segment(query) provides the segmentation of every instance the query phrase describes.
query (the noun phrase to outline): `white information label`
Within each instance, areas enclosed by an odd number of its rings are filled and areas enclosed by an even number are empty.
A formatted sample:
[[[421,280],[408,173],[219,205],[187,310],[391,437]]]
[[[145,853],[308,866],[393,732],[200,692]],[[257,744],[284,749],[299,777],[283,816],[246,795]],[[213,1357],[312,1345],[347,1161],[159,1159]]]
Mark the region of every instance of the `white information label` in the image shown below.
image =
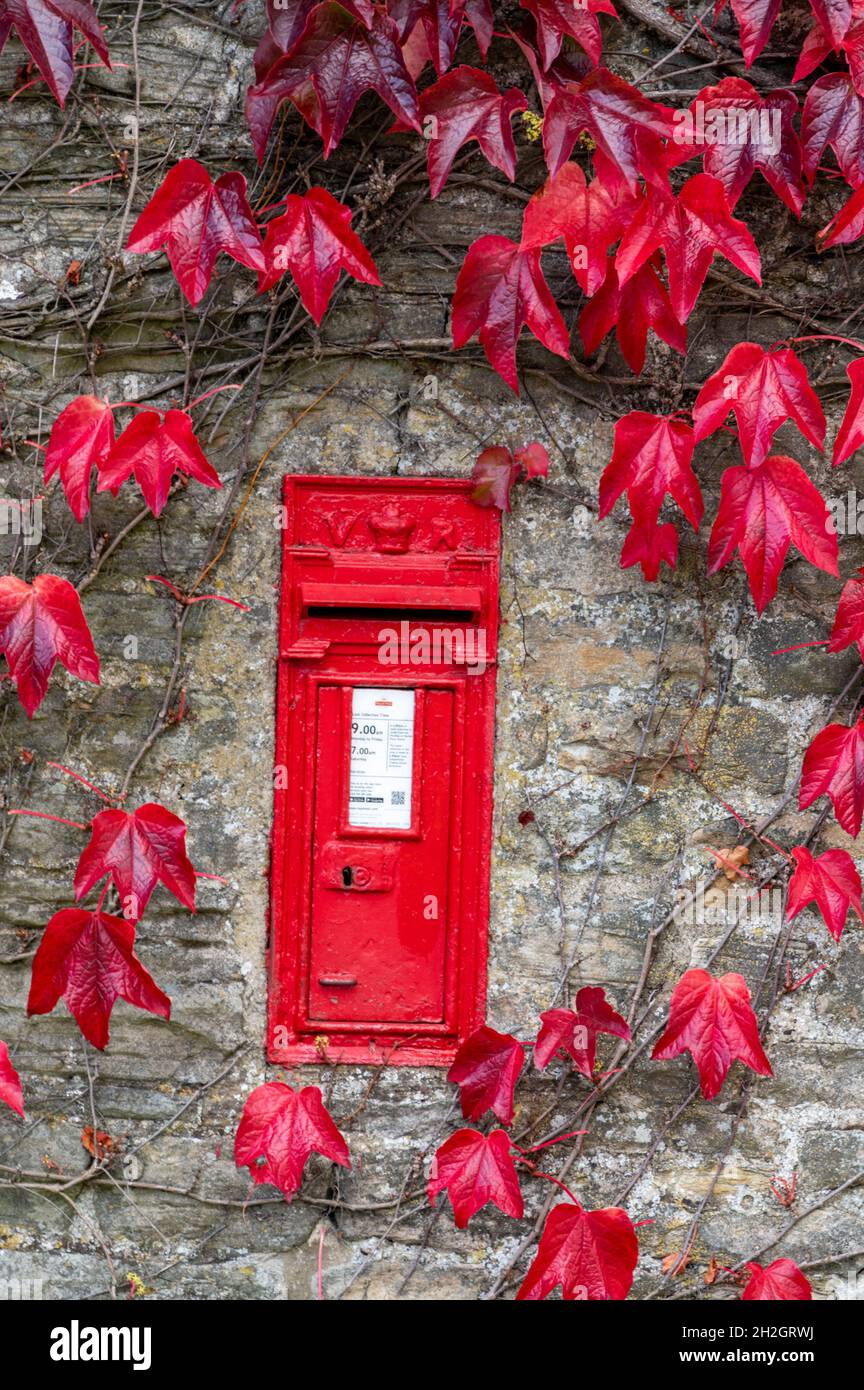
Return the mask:
[[[413,690],[354,687],[352,709],[349,808],[348,824],[353,825],[407,830],[411,827],[415,694]]]

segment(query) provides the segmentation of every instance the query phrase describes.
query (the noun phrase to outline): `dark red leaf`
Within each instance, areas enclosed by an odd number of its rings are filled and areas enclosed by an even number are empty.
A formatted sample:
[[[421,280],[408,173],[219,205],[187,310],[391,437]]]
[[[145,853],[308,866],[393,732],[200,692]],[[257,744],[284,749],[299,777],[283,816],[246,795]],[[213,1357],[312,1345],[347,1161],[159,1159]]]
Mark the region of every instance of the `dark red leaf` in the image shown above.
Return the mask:
[[[33,961],[31,985],[27,1008],[28,1015],[50,1013],[62,997],[85,1037],[97,1048],[104,1049],[109,1039],[109,1020],[117,998],[168,1020],[172,1002],[160,989],[134,953],[135,926],[123,919],[101,912],[70,908],[56,913],[48,924]]]
[[[515,176],[516,153],[511,124],[513,113],[527,108],[527,97],[514,87],[501,94],[492,76],[475,68],[460,66],[423,91],[420,100],[420,113],[428,144],[427,160],[431,197],[437,197],[445,183],[457,153],[469,141],[476,140],[486,159],[512,182]]]
[[[213,183],[207,170],[194,159],[183,159],[171,169],[140,215],[127,242],[127,251],[138,254],[153,252],[164,247],[180,288],[191,304],[197,305],[208,287],[218,255],[222,252],[253,270],[264,271],[265,263],[259,232],[246,196],[246,178],[237,172],[223,174]]]
[[[491,1201],[506,1215],[519,1219],[523,1216],[523,1202],[516,1168],[510,1153],[510,1140],[505,1131],[498,1129],[486,1136],[473,1129],[462,1129],[455,1133],[439,1147],[432,1161],[427,1190],[430,1203],[444,1190],[448,1192],[457,1229],[464,1229],[474,1214]]]
[[[864,98],[857,91],[848,73],[838,72],[824,75],[811,85],[806,96],[801,119],[801,134],[804,173],[812,185],[826,146],[833,150],[844,178],[854,189],[864,184]]]
[[[513,1119],[515,1086],[524,1063],[524,1048],[512,1035],[502,1035],[484,1024],[461,1045],[447,1075],[448,1081],[459,1084],[462,1113],[465,1118],[477,1119],[491,1109],[502,1124],[508,1127]]]
[[[75,874],[74,885],[76,898],[81,899],[107,874],[120,894],[124,918],[136,922],[143,914],[156,884],[160,881],[187,909],[195,910],[195,872],[186,852],[185,840],[187,828],[185,822],[158,803],[147,803],[131,813],[117,809],[107,809],[93,817],[90,841],[82,853]]]
[[[492,446],[485,449],[477,456],[472,470],[471,479],[475,486],[471,494],[471,500],[480,506],[495,507],[504,512],[511,511],[510,494],[519,470],[509,449],[502,446]]]
[[[48,574],[40,574],[30,585],[12,575],[0,577],[0,654],[5,655],[11,675],[16,682],[19,699],[30,718],[43,700],[52,668],[58,660],[76,678],[99,685],[99,662],[77,592],[67,580]]]
[[[730,0],[732,9],[739,26],[740,42],[748,69],[765,47],[781,8],[782,0]],[[717,7],[718,11],[722,8],[722,4]]]
[[[722,477],[720,504],[709,541],[708,572],[711,576],[728,564],[737,548],[740,553],[757,611],[761,614],[776,593],[778,577],[790,545],[794,544],[804,558],[817,567],[837,577],[837,537],[825,501],[796,460],[775,454],[756,467],[733,466],[726,469]]]
[[[0,4],[0,23],[3,27],[3,41],[7,37],[10,27],[14,28],[55,98],[62,107],[74,78],[73,28],[79,30],[92,45],[105,66],[111,68],[111,63],[97,15],[88,0],[3,0]]]
[[[747,463],[758,466],[766,459],[775,431],[790,418],[810,443],[819,450],[823,449],[826,424],[820,400],[810,385],[806,368],[791,349],[766,351],[755,343],[743,342],[738,344],[729,352],[720,368],[708,378],[699,393],[694,408],[695,441],[699,442],[722,426],[732,410],[736,418],[742,452]]]
[[[54,422],[44,460],[44,479],[47,484],[58,470],[64,493],[75,517],[80,523],[90,510],[91,471],[103,464],[115,442],[114,414],[106,401],[93,396],[81,395],[69,403]]]
[[[612,458],[601,476],[599,494],[600,518],[607,516],[626,488],[633,518],[643,525],[655,523],[666,494],[671,495],[695,530],[700,526],[704,505],[699,485],[691,466],[695,440],[692,428],[682,419],[635,411],[616,422]]]
[[[347,1144],[325,1107],[318,1087],[308,1086],[297,1092],[285,1083],[270,1082],[257,1087],[247,1098],[235,1139],[235,1163],[238,1168],[247,1166],[255,1184],[271,1184],[279,1188],[289,1202],[300,1186],[305,1166],[312,1153],[316,1152],[342,1167],[351,1167]]]
[[[732,972],[716,979],[703,969],[690,969],[682,976],[672,993],[668,1026],[652,1051],[652,1060],[671,1060],[686,1051],[691,1053],[699,1073],[702,1096],[712,1100],[720,1091],[733,1060],[737,1059],[763,1077],[772,1075],[771,1067],[762,1047],[747,985],[741,975]]]
[[[162,416],[158,411],[141,411],[119,437],[100,472],[98,491],[115,491],[134,474],[148,508],[158,517],[165,506],[173,477],[177,472],[194,478],[206,487],[219,489],[223,486],[218,475],[208,461],[194,433],[191,417],[184,411],[171,409]]]
[[[655,104],[623,79],[600,67],[578,84],[569,84],[554,95],[546,111],[543,133],[545,156],[550,173],[553,177],[567,160],[580,133],[586,130],[605,159],[619,171],[633,191],[637,191],[640,177],[660,189],[668,189],[663,140],[672,138],[671,109]]]
[[[748,1262],[745,1266],[752,1276],[742,1292],[742,1300],[787,1301],[803,1301],[812,1299],[812,1291],[810,1283],[795,1263],[782,1257],[763,1269],[758,1263]]]
[[[265,292],[288,270],[298,287],[304,306],[316,323],[320,325],[341,270],[366,284],[381,285],[373,260],[351,226],[352,212],[323,188],[313,187],[304,195],[289,195],[285,201],[285,211],[267,225],[263,249],[267,268],[259,276],[258,292]]]
[[[602,33],[596,15],[601,13],[619,18],[611,0],[520,0],[521,7],[531,13],[536,22],[537,40],[543,69],[547,70],[558,56],[564,35],[571,37],[583,48],[594,65],[599,63],[602,50]]]
[[[25,1119],[23,1092],[19,1076],[10,1059],[7,1044],[0,1040],[0,1101],[9,1107]],[[519,1215],[523,1214],[520,1209]]]
[[[848,200],[827,225],[818,232],[816,239],[817,250],[824,251],[836,246],[847,245],[857,241],[864,233],[864,185],[856,189]]]
[[[809,0],[812,11],[823,31],[830,39],[835,50],[839,48],[846,35],[852,20],[853,12],[852,0]]]
[[[623,1209],[614,1207],[587,1212],[579,1207],[563,1203],[554,1206],[547,1217],[536,1255],[516,1296],[518,1300],[543,1300],[560,1284],[564,1301],[587,1300],[594,1301],[625,1300],[630,1289],[638,1257],[638,1243],[632,1221]]]
[[[837,467],[851,457],[864,443],[864,357],[856,359],[847,366],[847,375],[850,380],[850,395],[842,421],[835,441],[833,453],[833,466]]]
[[[639,563],[646,581],[653,582],[658,579],[661,563],[665,562],[672,570],[676,567],[678,551],[678,532],[673,523],[642,525],[635,520],[625,539],[620,556],[620,566],[625,569]]]
[[[577,1070],[589,1079],[593,1079],[598,1034],[603,1033],[629,1040],[631,1035],[627,1022],[608,1004],[603,988],[587,986],[579,990],[574,1001],[575,1009],[558,1008],[546,1011],[540,1015],[542,1025],[534,1047],[534,1061],[536,1069],[544,1070],[557,1053],[564,1052],[570,1056]]]
[[[854,643],[858,646],[860,656],[864,661],[864,567],[861,567],[856,576],[847,581],[841,593],[827,650],[833,653],[844,650]]]
[[[842,849],[830,849],[815,858],[805,846],[795,846],[792,851],[796,866],[790,880],[786,913],[786,921],[791,921],[811,902],[815,901],[833,937],[840,941],[850,907],[864,923],[864,909],[861,902],[862,884],[855,864],[848,852]]]
[[[833,805],[835,816],[843,829],[854,838],[859,834],[864,814],[864,721],[859,720],[855,725],[831,724],[822,729],[810,743],[803,760],[799,798],[799,809],[805,809],[822,795],[827,793]]]
[[[652,260],[647,261],[623,286],[619,285],[614,255],[610,255],[607,262],[606,278],[600,288],[581,310],[579,328],[587,357],[593,355],[610,330],[614,327],[619,346],[628,366],[638,376],[643,370],[649,329],[679,353],[686,354],[687,331],[673,312],[667,291]]]
[[[550,462],[548,452],[543,445],[535,441],[514,451],[514,459],[517,465],[522,469],[525,481],[529,481],[535,478],[548,478]]]

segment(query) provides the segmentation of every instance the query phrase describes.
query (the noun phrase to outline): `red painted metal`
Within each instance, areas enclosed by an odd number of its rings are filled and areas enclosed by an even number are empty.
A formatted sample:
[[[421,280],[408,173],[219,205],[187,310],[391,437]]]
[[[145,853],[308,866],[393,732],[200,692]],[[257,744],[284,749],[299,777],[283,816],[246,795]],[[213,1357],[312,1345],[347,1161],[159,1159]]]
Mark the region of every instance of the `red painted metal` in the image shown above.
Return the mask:
[[[448,1065],[461,1041],[484,1020],[499,578],[500,515],[470,502],[471,483],[459,480],[289,476],[285,480],[271,907],[269,1057],[277,1063],[337,1062]]]

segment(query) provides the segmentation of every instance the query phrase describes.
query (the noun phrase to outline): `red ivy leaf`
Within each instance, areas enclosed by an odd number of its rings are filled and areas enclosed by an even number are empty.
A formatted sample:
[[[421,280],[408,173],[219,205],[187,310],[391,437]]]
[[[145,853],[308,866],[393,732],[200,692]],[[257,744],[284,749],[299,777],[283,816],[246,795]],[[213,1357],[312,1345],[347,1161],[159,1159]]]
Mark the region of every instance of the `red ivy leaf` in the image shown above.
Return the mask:
[[[841,46],[852,21],[853,11],[851,0],[810,0],[810,5],[814,15],[826,36],[829,37],[835,50]]]
[[[514,459],[516,463],[524,472],[525,482],[539,477],[544,479],[548,477],[550,462],[548,452],[543,445],[535,441],[514,451]]]
[[[549,172],[553,177],[567,160],[580,133],[587,131],[606,160],[617,169],[633,191],[637,191],[639,176],[660,189],[669,189],[662,140],[672,138],[671,110],[649,100],[639,90],[605,68],[599,68],[577,84],[569,84],[554,94],[546,112],[543,131],[544,149]]]
[[[851,244],[864,235],[864,186],[857,189],[829,223],[817,233],[816,242],[818,252],[823,252],[835,246]]]
[[[728,564],[737,548],[741,556],[756,609],[760,615],[776,593],[778,578],[790,544],[794,544],[807,561],[837,577],[838,545],[833,523],[821,494],[794,459],[774,454],[757,467],[731,466],[722,476],[720,504],[709,541],[708,572],[711,576]]]
[[[171,1001],[160,989],[134,953],[135,929],[131,923],[103,912],[71,908],[59,911],[49,922],[33,961],[31,985],[27,1008],[28,1015],[50,1013],[62,997],[87,1040],[101,1051],[109,1042],[109,1021],[114,1004],[119,997],[137,1007],[166,1019],[170,1018]]]
[[[0,1040],[0,1100],[25,1119],[23,1092],[19,1076],[10,1059],[7,1044]]]
[[[547,1217],[536,1255],[516,1296],[518,1300],[543,1300],[560,1284],[564,1301],[587,1300],[625,1300],[630,1289],[638,1256],[638,1243],[632,1221],[622,1208],[611,1208],[587,1211],[579,1207],[563,1203],[554,1206]]]
[[[513,1117],[515,1087],[524,1062],[524,1047],[510,1035],[503,1035],[484,1025],[472,1033],[459,1048],[447,1075],[448,1081],[459,1085],[462,1113],[465,1118],[478,1119],[488,1110],[492,1110],[502,1124],[509,1127]]]
[[[304,1168],[313,1151],[344,1167],[351,1167],[347,1144],[325,1107],[319,1087],[309,1086],[297,1092],[285,1083],[271,1082],[257,1087],[247,1098],[236,1136],[234,1156],[236,1167],[248,1166],[253,1182],[277,1186],[289,1202],[300,1186]]]
[[[828,646],[828,652],[834,653],[844,650],[854,643],[858,646],[860,656],[864,661],[864,566],[857,575],[846,582],[841,593]]]
[[[477,506],[494,507],[509,513],[512,487],[522,478],[527,481],[537,477],[548,478],[549,462],[548,452],[541,444],[535,442],[516,450],[514,454],[505,446],[493,446],[481,451],[474,463],[471,478],[475,485],[470,498]]]
[[[94,816],[91,826],[91,839],[82,853],[75,873],[74,886],[76,899],[81,899],[107,874],[120,894],[126,920],[137,921],[143,914],[156,885],[159,881],[188,909],[195,911],[195,872],[186,852],[185,840],[187,827],[183,820],[158,803],[147,803],[131,813],[117,809],[107,809]]]
[[[370,29],[333,1],[315,6],[300,38],[291,52],[278,59],[261,82],[249,88],[246,100],[246,114],[259,163],[263,162],[267,142],[278,108],[289,99],[306,121],[323,139],[326,158],[339,143],[358,100],[367,90],[374,90],[401,121],[420,131],[417,93],[400,49],[398,30],[393,20],[377,11]]]
[[[537,42],[543,67],[546,71],[558,56],[565,35],[573,38],[584,50],[595,66],[599,63],[602,51],[602,33],[596,15],[600,13],[619,18],[611,0],[520,0],[521,6],[535,18],[537,33]]]
[[[474,1214],[490,1201],[505,1214],[520,1220],[523,1215],[523,1201],[516,1168],[510,1153],[510,1140],[504,1130],[496,1130],[486,1136],[473,1129],[462,1129],[455,1133],[439,1147],[432,1161],[427,1188],[430,1204],[444,1189],[448,1192],[457,1229],[464,1229]]]
[[[427,163],[431,197],[436,198],[446,182],[457,153],[468,142],[476,139],[486,159],[512,182],[515,177],[516,153],[511,123],[513,114],[527,108],[526,94],[514,87],[501,94],[491,75],[471,67],[460,66],[424,91],[420,99],[420,114],[427,140]]]
[[[821,403],[810,385],[806,368],[791,349],[766,351],[755,343],[744,342],[736,345],[728,354],[720,368],[705,383],[698,394],[693,413],[696,443],[720,428],[732,410],[737,422],[742,451],[747,464],[760,465],[767,456],[773,435],[790,418],[812,445],[822,451],[826,425]]]
[[[2,0],[0,7],[0,28],[4,40],[13,26],[55,98],[62,107],[74,79],[73,29],[79,30],[92,45],[105,66],[110,69],[111,63],[97,15],[88,0]]]
[[[577,1069],[590,1080],[593,1076],[596,1059],[597,1035],[603,1033],[629,1040],[631,1035],[627,1022],[608,1004],[603,988],[587,986],[579,990],[575,999],[575,1010],[559,1008],[546,1011],[540,1015],[542,1025],[534,1047],[534,1065],[539,1070],[544,1070],[556,1053],[563,1051],[571,1057]]]
[[[857,92],[849,74],[842,71],[824,75],[811,85],[806,96],[801,119],[801,139],[803,148],[804,170],[808,181],[812,184],[826,147],[831,146],[843,176],[854,189],[864,184],[864,98]]]
[[[843,829],[854,838],[859,834],[864,814],[864,721],[860,720],[855,725],[831,724],[822,729],[810,743],[803,759],[799,797],[799,809],[805,809],[823,794],[827,794],[832,802],[836,818]]]
[[[217,257],[221,251],[253,270],[264,271],[265,263],[258,229],[246,195],[247,184],[244,176],[236,172],[224,173],[214,184],[207,170],[194,159],[184,159],[172,168],[140,215],[127,242],[127,252],[143,254],[164,248],[180,288],[193,307],[199,303],[209,285]]]
[[[47,484],[58,470],[64,493],[75,518],[80,522],[89,511],[92,468],[103,465],[115,442],[114,413],[105,401],[93,396],[81,395],[70,402],[54,422],[44,460],[44,479]]]
[[[76,678],[99,685],[99,661],[77,592],[67,580],[48,574],[40,574],[30,585],[12,575],[0,577],[0,654],[5,655],[11,675],[16,682],[19,700],[30,718],[43,700],[53,667],[58,660]]]
[[[749,68],[765,47],[781,7],[782,0],[730,0],[732,9],[739,26],[740,42],[746,65]],[[720,0],[715,9],[715,16],[721,12],[726,0]]]
[[[587,183],[582,169],[575,163],[567,163],[531,197],[523,216],[522,245],[524,249],[545,247],[563,237],[575,278],[586,295],[593,295],[601,286],[607,273],[606,252],[628,226],[640,200],[630,193],[625,182],[619,178],[604,180],[597,178]]]
[[[304,195],[289,195],[285,201],[285,211],[267,225],[263,250],[267,268],[259,275],[258,290],[263,292],[275,284],[286,271],[290,272],[298,288],[304,306],[316,323],[320,325],[341,270],[367,284],[380,285],[381,281],[371,256],[351,227],[352,211],[322,188],[313,187]]]
[[[579,320],[579,329],[587,356],[592,356],[613,326],[623,356],[631,370],[638,376],[643,370],[649,329],[679,353],[686,354],[687,329],[675,316],[665,287],[652,261],[647,261],[623,286],[619,285],[614,256],[609,256],[604,284],[582,309]]]
[[[850,395],[841,425],[836,438],[833,453],[833,466],[837,467],[851,457],[864,443],[864,357],[856,359],[847,366],[847,374],[850,380]]]
[[[668,1027],[652,1050],[652,1060],[671,1060],[686,1051],[690,1052],[699,1072],[702,1097],[712,1100],[720,1091],[733,1060],[738,1059],[761,1076],[772,1076],[771,1067],[762,1047],[747,985],[738,973],[729,973],[716,979],[703,969],[690,969],[682,976],[672,993]]]
[[[811,902],[815,901],[833,937],[840,941],[850,907],[864,923],[864,909],[861,902],[862,884],[855,864],[847,850],[831,849],[815,858],[805,846],[796,846],[792,851],[796,866],[789,884],[786,920],[791,921]]]
[[[748,1262],[745,1267],[750,1272],[751,1277],[742,1294],[742,1300],[785,1301],[803,1301],[812,1299],[812,1288],[806,1277],[794,1262],[782,1257],[763,1269],[758,1263]]]
[[[644,525],[655,523],[667,491],[672,496],[694,529],[698,530],[704,506],[699,485],[691,466],[694,444],[693,430],[684,420],[635,411],[616,422],[612,458],[601,476],[599,494],[600,518],[607,516],[626,488],[633,519]]]
[[[715,254],[722,255],[746,275],[761,285],[761,260],[753,238],[743,222],[733,217],[722,184],[707,174],[696,174],[684,184],[676,198],[656,191],[647,197],[625,233],[616,258],[616,267],[620,283],[624,284],[662,246],[666,260],[671,304],[680,322],[685,322],[694,306]]]
[[[625,539],[620,556],[620,566],[625,569],[639,563],[646,581],[653,582],[658,579],[661,563],[665,562],[672,569],[676,567],[678,550],[678,532],[673,523],[645,525],[635,521]]]
[[[140,412],[122,433],[101,469],[97,491],[115,491],[134,474],[147,505],[157,518],[165,506],[173,476],[177,472],[190,476],[209,488],[222,489],[221,480],[207,459],[194,433],[191,417],[184,411],[172,409],[163,414],[150,410]]]
[[[540,249],[525,250],[504,236],[488,235],[476,240],[469,249],[457,280],[452,306],[452,335],[454,348],[461,348],[471,337],[478,336],[489,362],[507,384],[518,394],[516,363],[516,345],[523,324],[551,351],[565,358],[569,357],[569,334],[543,275]]]

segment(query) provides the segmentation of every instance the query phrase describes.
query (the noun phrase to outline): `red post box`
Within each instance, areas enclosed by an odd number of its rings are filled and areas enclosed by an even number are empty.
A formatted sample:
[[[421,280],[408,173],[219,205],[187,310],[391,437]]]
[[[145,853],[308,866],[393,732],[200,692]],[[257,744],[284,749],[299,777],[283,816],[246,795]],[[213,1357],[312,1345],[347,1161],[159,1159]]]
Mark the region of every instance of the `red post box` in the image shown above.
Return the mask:
[[[500,514],[470,502],[470,482],[435,479],[288,476],[285,480],[271,912],[269,1058],[281,1064],[320,1061],[448,1065],[459,1043],[482,1022],[485,1001],[500,543]]]

